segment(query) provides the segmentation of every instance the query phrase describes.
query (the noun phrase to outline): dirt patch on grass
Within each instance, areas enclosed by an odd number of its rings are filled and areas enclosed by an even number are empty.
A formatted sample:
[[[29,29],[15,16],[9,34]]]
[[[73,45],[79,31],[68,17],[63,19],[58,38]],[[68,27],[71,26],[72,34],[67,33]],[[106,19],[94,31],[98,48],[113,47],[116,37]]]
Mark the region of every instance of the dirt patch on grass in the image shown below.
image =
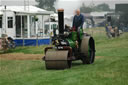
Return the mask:
[[[11,53],[7,54],[0,54],[0,61],[1,59],[4,60],[41,60],[44,55],[40,54],[31,54],[17,53]],[[104,56],[96,56],[96,59],[102,58]]]
[[[97,59],[102,58],[104,57],[102,56],[96,56],[95,58]]]
[[[41,60],[44,55],[40,54],[31,54],[17,53],[10,53],[8,54],[0,54],[0,59],[5,60]]]

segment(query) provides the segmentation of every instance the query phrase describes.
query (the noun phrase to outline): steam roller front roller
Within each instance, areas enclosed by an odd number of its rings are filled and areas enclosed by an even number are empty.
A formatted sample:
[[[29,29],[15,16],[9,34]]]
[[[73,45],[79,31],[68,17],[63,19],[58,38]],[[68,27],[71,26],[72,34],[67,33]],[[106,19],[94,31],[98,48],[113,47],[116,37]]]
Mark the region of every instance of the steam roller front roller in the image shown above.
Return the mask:
[[[57,50],[59,51],[55,50],[48,50],[46,53],[45,58],[46,56],[45,61],[46,69],[61,69],[70,68],[71,66],[71,62],[72,61],[68,60],[69,56],[69,52],[65,50],[60,50],[62,51]]]

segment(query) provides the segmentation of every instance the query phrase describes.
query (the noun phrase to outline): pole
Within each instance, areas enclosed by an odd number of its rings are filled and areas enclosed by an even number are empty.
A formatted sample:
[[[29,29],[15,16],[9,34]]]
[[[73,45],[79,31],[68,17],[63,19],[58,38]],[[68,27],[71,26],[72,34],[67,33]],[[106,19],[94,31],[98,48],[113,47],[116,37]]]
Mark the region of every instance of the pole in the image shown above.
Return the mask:
[[[2,0],[0,0],[0,6],[2,6]]]
[[[23,18],[21,14],[21,37],[23,40],[23,48],[24,46],[24,39],[23,30],[23,26],[22,23],[23,25],[22,21],[23,22],[22,18]]]
[[[43,27],[43,39],[44,37],[44,24],[45,26],[44,19],[44,15],[42,15]]]
[[[36,46],[40,46],[38,44],[38,34],[35,36],[37,36],[36,41]]]
[[[30,17],[31,16],[27,15],[27,36],[28,34],[27,38],[30,38]]]
[[[36,21],[36,46],[38,46],[38,21]]]
[[[24,0],[24,11],[26,11],[26,0]]]
[[[52,43],[52,39],[51,34],[52,36],[51,31],[52,33],[51,28],[50,18],[50,14],[49,17],[49,29],[50,33],[49,31],[50,39],[50,46]]]
[[[23,48],[24,46],[24,34],[23,36]]]
[[[5,7],[5,29],[4,30],[6,35],[6,24],[7,26],[6,21],[6,17],[7,19],[6,14],[6,4]]]
[[[22,14],[21,16],[21,38],[23,38],[23,32],[22,21]]]

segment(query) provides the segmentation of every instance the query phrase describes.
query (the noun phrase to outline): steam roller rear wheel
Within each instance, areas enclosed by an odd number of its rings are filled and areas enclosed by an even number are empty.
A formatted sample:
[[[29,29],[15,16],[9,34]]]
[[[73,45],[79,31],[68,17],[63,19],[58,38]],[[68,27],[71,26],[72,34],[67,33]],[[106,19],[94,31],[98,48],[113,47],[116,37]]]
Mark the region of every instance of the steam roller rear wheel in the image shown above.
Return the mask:
[[[93,38],[89,36],[84,36],[82,40],[81,47],[81,52],[85,55],[81,57],[83,58],[81,59],[84,65],[85,64],[90,64],[94,63],[95,57],[95,43]]]
[[[72,61],[68,60],[68,56],[69,52],[67,51],[60,50],[62,51],[56,50],[50,50],[46,52],[45,61],[46,69],[64,69],[72,67],[71,66],[71,62]]]

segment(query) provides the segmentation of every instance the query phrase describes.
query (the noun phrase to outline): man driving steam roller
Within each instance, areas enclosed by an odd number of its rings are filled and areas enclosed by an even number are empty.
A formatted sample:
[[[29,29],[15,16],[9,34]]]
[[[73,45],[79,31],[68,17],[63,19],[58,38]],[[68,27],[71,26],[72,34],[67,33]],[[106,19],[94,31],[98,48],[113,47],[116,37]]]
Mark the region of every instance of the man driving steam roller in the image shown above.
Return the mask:
[[[77,9],[75,13],[76,13],[73,19],[73,24],[72,28],[73,26],[72,30],[77,31],[77,34],[79,46],[80,46],[81,41],[80,36],[80,30],[84,31],[83,30],[83,25],[85,20],[83,15],[81,14],[79,9]]]
[[[81,14],[79,9],[77,9],[76,12],[76,14],[73,19],[73,26],[72,26],[74,30],[75,28],[75,31],[79,31],[78,30],[83,28],[83,25],[85,20],[83,15]]]

